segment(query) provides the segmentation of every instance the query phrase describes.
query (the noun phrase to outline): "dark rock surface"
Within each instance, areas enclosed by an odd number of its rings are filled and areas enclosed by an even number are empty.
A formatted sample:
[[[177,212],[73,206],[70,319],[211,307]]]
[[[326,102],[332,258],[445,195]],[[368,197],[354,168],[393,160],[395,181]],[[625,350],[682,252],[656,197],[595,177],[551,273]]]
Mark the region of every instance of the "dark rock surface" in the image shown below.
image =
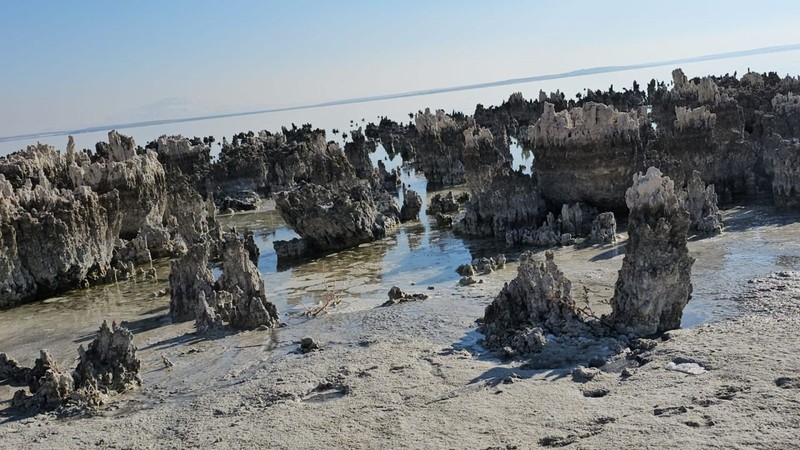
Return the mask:
[[[612,309],[610,320],[621,333],[643,336],[675,329],[680,327],[683,310],[691,297],[691,269],[694,259],[688,255],[687,236],[690,224],[689,214],[685,209],[672,180],[662,175],[658,169],[650,167],[645,175],[637,174],[633,179],[635,184],[626,192],[626,201],[630,209],[628,225],[629,240],[611,303]]]
[[[148,148],[154,148],[168,178],[171,182],[180,177],[184,178],[188,184],[204,195],[208,194],[208,181],[212,168],[211,148],[202,141],[194,141],[182,136],[168,136],[164,135],[147,145]]]
[[[401,303],[409,302],[413,301],[424,300],[428,298],[427,294],[417,293],[412,293],[414,294],[403,292],[398,286],[393,286],[388,293],[389,300],[381,305],[382,307],[386,307]]]
[[[614,214],[611,212],[604,212],[596,216],[592,223],[590,242],[594,244],[610,244],[616,242],[616,222]]]
[[[552,252],[547,252],[545,262],[536,261],[530,252],[521,254],[517,277],[505,286],[492,303],[486,309],[481,328],[484,335],[486,346],[493,349],[512,348],[516,354],[529,354],[541,351],[546,343],[544,335],[550,333],[572,335],[586,331],[586,326],[576,312],[576,305],[571,295],[571,283],[558,268],[554,262]]]
[[[700,177],[700,173],[695,171],[689,180],[686,187],[686,191],[683,195],[685,208],[689,212],[691,224],[690,229],[703,234],[712,235],[721,233],[723,228],[722,217],[717,205],[717,196],[713,185],[706,185]]]
[[[41,410],[48,411],[56,409],[73,398],[75,384],[72,376],[61,369],[48,352],[42,350],[39,357],[35,362],[35,367],[27,370],[27,380],[31,395],[22,390],[16,391],[11,403],[12,407],[37,411]]]
[[[416,157],[415,146],[418,138],[417,129],[413,124],[403,125],[383,116],[377,125],[371,123],[366,126],[365,131],[365,135],[370,139],[380,141],[390,158],[394,158],[398,153],[404,161],[413,161]]]
[[[14,306],[30,300],[70,289],[89,279],[101,281],[110,273],[112,255],[122,221],[119,196],[115,190],[101,196],[84,185],[73,190],[53,188],[45,177],[33,188],[29,182],[16,190],[0,175],[0,291],[0,307]]]
[[[4,354],[0,354],[0,376],[4,367],[14,371],[14,381],[27,383],[30,393],[20,390],[16,392],[11,403],[12,407],[34,411],[45,411],[56,410],[69,405],[80,407],[94,407],[106,403],[109,395],[124,392],[139,387],[142,382],[139,374],[141,362],[136,355],[136,347],[132,344],[133,335],[130,331],[113,323],[111,329],[104,320],[97,336],[89,345],[88,351],[81,345],[79,349],[79,362],[72,374],[62,370],[49,353],[42,349],[32,368],[20,367],[12,360],[8,359]]]
[[[216,298],[214,292],[214,277],[208,266],[209,245],[205,243],[198,243],[189,247],[187,253],[172,263],[169,279],[170,289],[170,315],[174,323],[196,319],[197,304],[201,295],[205,299],[212,301]]]
[[[419,220],[419,214],[423,204],[421,196],[416,192],[412,190],[404,188],[403,193],[404,199],[402,208],[401,208],[399,217],[401,222],[415,221]]]
[[[252,263],[241,239],[233,233],[224,235],[223,258],[223,272],[215,285],[218,295],[224,292],[229,295],[220,304],[228,304],[230,309],[228,314],[230,325],[234,328],[244,330],[252,330],[263,326],[273,327],[279,324],[279,317],[275,305],[268,301],[266,297],[264,281],[257,267]]]
[[[557,112],[553,104],[545,102],[543,114],[529,132],[535,144],[533,151],[536,163],[534,168],[538,179],[541,195],[551,207],[578,202],[583,202],[601,209],[615,211],[624,209],[624,194],[630,178],[639,166],[643,154],[650,125],[645,112],[634,111],[621,112],[612,107],[589,102],[580,107]]]
[[[514,171],[507,166],[497,170],[491,180],[490,184],[478,192],[474,192],[467,206],[464,217],[453,227],[457,233],[474,236],[505,238],[508,231],[523,228],[537,223],[543,215],[544,210],[539,194],[539,189],[535,180],[531,176]]]
[[[376,173],[369,155],[376,150],[373,142],[368,141],[362,132],[361,127],[356,130],[351,132],[351,141],[345,143],[344,151],[345,155],[352,166],[355,172],[356,177],[372,182],[376,180]]]
[[[379,212],[371,193],[368,189],[360,185],[336,192],[326,187],[313,184],[303,184],[296,190],[280,194],[276,199],[276,207],[283,218],[302,238],[309,253],[323,253],[337,251],[385,237],[386,231],[385,216]]]
[[[428,108],[423,112],[419,113],[414,117],[418,136],[418,144],[416,148],[416,162],[428,181],[429,189],[453,186],[465,183],[466,179],[465,170],[463,163],[464,143],[463,133],[468,126],[466,121],[455,119],[440,110],[433,114]]]
[[[430,215],[441,214],[452,214],[458,212],[462,203],[457,200],[452,191],[449,191],[445,194],[437,193],[432,197],[426,210],[426,213]],[[470,197],[467,197],[467,202]]]
[[[774,201],[777,208],[783,210],[800,210],[800,141],[796,139],[790,140],[781,140],[778,144],[775,154],[773,165],[774,177],[772,183],[772,188]]]
[[[110,328],[105,320],[100,328],[97,336],[85,350],[83,346],[79,347],[79,362],[75,371],[75,379],[77,387],[88,391],[105,393],[114,392],[120,393],[140,386],[142,382],[139,372],[141,367],[141,362],[136,355],[137,348],[133,343],[133,334],[125,328],[113,323]]]

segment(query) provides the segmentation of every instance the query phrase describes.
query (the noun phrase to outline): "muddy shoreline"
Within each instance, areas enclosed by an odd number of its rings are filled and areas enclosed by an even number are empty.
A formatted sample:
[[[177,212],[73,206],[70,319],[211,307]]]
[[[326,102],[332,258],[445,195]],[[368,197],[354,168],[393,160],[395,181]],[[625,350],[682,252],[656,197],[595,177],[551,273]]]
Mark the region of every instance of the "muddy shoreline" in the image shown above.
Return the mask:
[[[623,381],[618,372],[604,373],[588,384],[572,382],[573,365],[549,370],[524,370],[525,360],[503,361],[479,346],[475,320],[516,270],[515,263],[484,278],[484,283],[458,288],[454,280],[432,291],[410,284],[403,289],[430,294],[427,300],[380,309],[384,296],[373,295],[313,319],[291,318],[289,327],[200,338],[190,323],[170,325],[166,297],[147,298],[138,309],[130,309],[130,322],[142,362],[143,389],[124,394],[88,417],[72,420],[45,414],[29,417],[7,408],[15,387],[0,386],[4,433],[12,445],[77,446],[94,445],[111,448],[218,446],[224,448],[267,442],[278,448],[321,445],[364,448],[381,439],[412,448],[456,446],[474,448],[511,445],[528,448],[572,442],[589,447],[609,447],[628,439],[641,443],[704,445],[708,436],[721,437],[720,447],[752,445],[752,432],[741,428],[747,419],[733,401],[716,398],[728,396],[777,420],[789,420],[800,396],[797,390],[777,388],[773,378],[798,376],[799,362],[784,334],[798,321],[797,283],[779,287],[746,281],[769,274],[736,275],[712,301],[711,323],[675,331],[650,354],[651,361]],[[732,243],[748,240],[764,250],[796,235],[794,218],[764,214],[765,209],[739,208],[723,211],[732,230],[716,238],[690,242],[690,250],[699,260],[694,275],[724,273],[725,256],[704,260]],[[56,315],[58,299],[4,311],[3,322],[20,324],[4,330],[1,339],[13,355],[33,355],[42,345],[68,366],[76,344],[90,338],[95,329],[83,317],[79,327],[65,327],[63,319],[54,318],[48,344],[25,337],[26,324],[11,317]],[[600,249],[560,249],[555,256],[577,286],[586,286],[598,297],[610,297],[624,250],[624,239],[620,245]],[[664,369],[677,356],[703,361],[709,372],[694,377]],[[298,353],[299,340],[310,336],[325,349],[304,355]],[[776,428],[770,439],[779,447],[795,442]],[[781,402],[764,405],[760,396],[769,392]],[[158,291],[164,282],[150,283],[144,291]],[[792,265],[792,255],[772,257]],[[584,397],[584,391],[597,395],[609,391],[600,398]],[[195,425],[197,416],[205,418],[203,428]],[[162,355],[175,364],[166,369]],[[690,302],[686,320],[693,319]],[[662,441],[665,429],[672,437]],[[544,399],[533,403],[523,398]]]
[[[192,336],[190,325],[172,325],[139,333],[136,337],[144,361],[142,389],[119,397],[115,403],[79,420],[59,419],[46,414],[31,417],[7,416],[2,424],[5,442],[10,446],[81,447],[97,445],[102,448],[199,447],[227,448],[268,443],[277,449],[316,446],[367,448],[379,441],[405,447],[532,448],[575,444],[579,447],[613,447],[618,445],[787,448],[796,444],[797,413],[800,408],[800,358],[791,349],[800,344],[794,331],[800,317],[798,274],[786,272],[780,276],[755,280],[743,295],[731,300],[742,308],[738,316],[699,326],[670,332],[646,355],[647,363],[624,376],[618,371],[603,372],[587,383],[572,382],[571,369],[524,370],[524,361],[505,362],[485,354],[475,344],[474,321],[494,292],[482,285],[462,298],[433,298],[396,307],[328,315],[273,332],[246,332],[203,341]],[[324,350],[303,355],[296,353],[298,341],[307,334],[322,344]],[[705,371],[693,376],[667,368],[676,361],[696,361]],[[159,358],[166,353],[175,366],[166,371]]]

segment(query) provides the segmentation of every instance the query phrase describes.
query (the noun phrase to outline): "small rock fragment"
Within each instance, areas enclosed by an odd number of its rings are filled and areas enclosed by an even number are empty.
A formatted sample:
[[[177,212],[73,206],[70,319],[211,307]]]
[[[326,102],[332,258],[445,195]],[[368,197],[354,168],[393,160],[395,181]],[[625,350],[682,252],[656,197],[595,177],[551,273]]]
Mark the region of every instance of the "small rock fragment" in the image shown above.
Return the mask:
[[[602,372],[596,368],[588,368],[583,366],[579,366],[572,371],[572,377],[573,381],[580,383],[588,382],[592,380]]]

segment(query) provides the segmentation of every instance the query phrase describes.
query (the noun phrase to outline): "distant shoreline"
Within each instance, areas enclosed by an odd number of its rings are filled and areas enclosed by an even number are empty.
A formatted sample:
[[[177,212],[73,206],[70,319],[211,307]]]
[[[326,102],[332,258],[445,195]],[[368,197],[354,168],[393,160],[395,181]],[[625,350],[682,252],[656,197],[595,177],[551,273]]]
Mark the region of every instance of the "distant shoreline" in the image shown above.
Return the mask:
[[[188,117],[103,125],[74,129],[24,134],[0,137],[0,143],[31,139],[81,134],[105,131],[113,129],[126,129],[177,123],[181,123],[292,111],[370,102],[402,98],[487,88],[591,75],[681,64],[727,59],[748,56],[795,51],[800,50],[800,43],[775,46],[662,61],[628,65],[595,67],[553,74],[508,79],[504,80],[423,90],[337,100],[325,102],[261,110]]]

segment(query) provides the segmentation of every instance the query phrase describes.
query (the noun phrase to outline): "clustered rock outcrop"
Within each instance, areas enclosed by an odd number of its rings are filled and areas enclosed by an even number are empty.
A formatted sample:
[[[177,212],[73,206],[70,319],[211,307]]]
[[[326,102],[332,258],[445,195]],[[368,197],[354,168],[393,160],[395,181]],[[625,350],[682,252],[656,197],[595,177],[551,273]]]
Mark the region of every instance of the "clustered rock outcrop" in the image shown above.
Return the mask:
[[[757,195],[773,191],[775,149],[789,145],[778,141],[800,137],[798,114],[800,78],[780,78],[774,73],[762,74],[748,73],[738,79],[734,76],[708,77],[689,79],[679,68],[673,72],[672,88],[654,80],[642,91],[635,82],[632,89],[599,91],[587,91],[570,100],[565,99],[563,93],[540,94],[539,99],[527,100],[517,93],[498,107],[476,107],[475,123],[496,133],[505,132],[533,151],[536,163],[534,167],[541,198],[551,212],[565,204],[583,202],[602,210],[625,214],[624,193],[631,175],[656,165],[680,186],[687,186],[695,170],[700,172],[704,182],[714,186],[722,201],[729,201],[736,195]],[[781,196],[782,188],[774,186],[774,196]],[[463,157],[465,165],[472,159]]]
[[[431,113],[430,108],[415,115],[415,123],[417,132],[416,163],[427,179],[429,188],[438,188],[462,184],[466,181],[463,161],[464,143],[463,131],[468,127],[466,121],[451,117],[441,110]]]
[[[690,217],[672,181],[657,169],[652,167],[643,175],[638,173],[633,179],[635,184],[626,192],[626,202],[630,210],[628,225],[629,238],[623,263],[611,302],[612,312],[610,319],[619,332],[641,336],[662,332],[680,327],[683,309],[692,296],[691,269],[694,259],[688,255],[687,236],[690,225]]]
[[[276,197],[276,208],[284,219],[301,237],[288,241],[276,241],[274,245],[279,261],[283,262],[341,250],[384,237],[387,232],[401,222],[416,219],[422,203],[420,196],[408,190],[402,210],[397,204],[396,195],[401,184],[399,170],[388,171],[382,162],[375,169],[370,158],[376,144],[366,138],[360,129],[352,131],[343,149],[336,142],[325,142],[325,132],[305,124],[299,128],[293,125],[291,129],[285,128],[279,133],[273,134],[266,131],[235,135],[231,141],[223,140],[219,162],[213,165],[212,172],[217,197],[225,196],[217,204],[222,208],[249,209],[253,201],[239,200],[254,194]],[[367,134],[372,134],[375,130],[368,127]]]
[[[170,316],[174,322],[194,320],[196,312],[196,303],[201,296],[206,299],[211,299],[213,295],[214,276],[209,267],[209,247],[207,243],[198,243],[191,246],[183,256],[172,262],[169,278],[170,290]]]
[[[242,330],[252,330],[263,326],[273,327],[279,324],[279,316],[275,305],[267,300],[264,281],[257,267],[252,263],[241,239],[234,234],[230,233],[224,236],[223,257],[223,271],[215,286],[219,299],[217,308],[228,309],[222,315],[228,317],[231,327]]]
[[[182,177],[167,186],[165,170],[154,151],[136,146],[134,140],[112,130],[108,143],[98,143],[95,153],[75,150],[73,140],[69,139],[67,152],[63,155],[53,147],[40,144],[0,159],[0,242],[3,247],[0,260],[0,307],[11,306],[76,287],[116,281],[130,277],[136,264],[151,264],[152,258],[177,255],[200,234],[209,232],[208,207],[200,195]]]
[[[380,306],[385,307],[392,306],[401,303],[411,302],[415,301],[424,300],[428,298],[427,294],[417,293],[407,293],[403,291],[397,286],[393,286],[388,293],[388,300]]]
[[[473,191],[462,219],[454,225],[454,229],[457,233],[473,236],[505,238],[507,232],[519,229],[536,223],[542,215],[544,209],[539,194],[538,186],[535,179],[528,175],[513,170],[507,165],[497,169],[491,178],[491,182],[485,188]]]
[[[403,193],[404,198],[402,207],[399,216],[401,222],[405,222],[419,220],[419,214],[423,204],[421,196],[416,192],[412,190],[404,188]]]
[[[276,308],[266,297],[264,281],[257,267],[252,261],[245,245],[245,241],[234,233],[226,233],[222,240],[222,274],[216,282],[208,266],[209,245],[203,242],[193,245],[184,256],[173,262],[170,278],[170,314],[174,322],[195,320],[197,329],[200,334],[221,329],[226,321],[233,328],[243,330],[251,330],[263,327],[273,327],[279,324],[279,316]]]
[[[786,140],[793,137],[792,119],[785,120],[787,112],[792,111],[791,93],[800,91],[800,80],[788,77],[782,79],[774,73],[765,74],[747,73],[738,80],[735,76],[709,77],[688,79],[679,68],[673,71],[673,88],[669,89],[653,81],[648,88],[653,122],[657,127],[641,171],[648,165],[657,166],[679,185],[687,185],[695,170],[700,172],[704,182],[715,186],[723,201],[730,201],[734,195],[758,195],[770,191],[770,158],[775,147],[775,134]]]
[[[617,232],[615,216],[612,212],[603,212],[605,213],[598,214],[592,222],[590,242],[596,244],[610,244],[616,242],[616,232]]]
[[[24,185],[16,189],[0,174],[0,272],[0,307],[14,306],[29,300],[49,295],[75,287],[86,279],[101,281],[112,275],[111,260],[122,222],[119,194],[115,191],[100,195],[85,186],[68,189],[59,189],[51,185],[43,174],[35,187],[27,180]]]
[[[685,208],[689,214],[691,223],[690,228],[700,233],[707,234],[718,234],[722,232],[722,217],[717,205],[717,196],[713,185],[706,186],[700,177],[700,172],[694,171],[692,178],[688,181],[685,193],[682,194]]]
[[[448,191],[447,194],[436,193],[430,200],[426,213],[430,215],[441,214],[453,214],[458,212],[461,206],[469,201],[470,197],[469,193],[463,193],[455,196],[452,191]]]
[[[105,395],[109,393],[121,393],[135,388],[143,384],[140,375],[141,362],[136,355],[137,348],[133,343],[133,334],[125,328],[118,325],[114,322],[110,328],[105,320],[100,328],[97,336],[85,350],[83,346],[79,346],[79,362],[75,370],[74,376],[76,387],[100,395]],[[95,401],[101,403],[99,396]]]
[[[390,158],[394,158],[398,153],[404,161],[412,161],[416,158],[415,143],[417,140],[417,130],[412,122],[405,126],[383,116],[377,125],[371,123],[366,126],[365,131],[366,137],[380,142],[386,151]]]
[[[577,313],[577,308],[571,294],[571,283],[558,268],[554,262],[553,253],[548,251],[544,262],[535,260],[531,252],[521,254],[517,277],[505,286],[492,303],[487,308],[481,324],[481,330],[485,336],[485,344],[490,348],[500,349],[508,347],[518,354],[528,354],[540,352],[547,343],[545,336],[549,334],[565,335],[577,335],[587,332],[587,327]]]
[[[506,285],[494,301],[486,309],[481,326],[487,347],[501,351],[508,356],[540,354],[552,339],[563,345],[581,347],[580,339],[602,340],[619,350],[629,344],[628,339],[651,335],[680,327],[683,310],[691,296],[691,268],[694,261],[688,254],[687,242],[690,220],[680,191],[676,191],[673,181],[654,168],[649,168],[646,174],[636,174],[633,186],[626,191],[626,202],[630,208],[628,245],[611,304],[612,314],[598,318],[587,309],[578,307],[571,294],[571,283],[555,265],[552,252],[546,252],[545,262],[535,261],[530,251],[522,254],[516,279]],[[602,223],[614,219],[605,214]]]
[[[772,183],[773,194],[776,207],[782,210],[796,210],[800,209],[800,140],[794,139],[789,140],[781,140],[776,147],[773,163],[773,167],[774,177]]]
[[[529,128],[529,135],[534,144],[535,170],[541,195],[552,207],[579,202],[585,202],[598,208],[613,211],[621,209],[627,182],[635,171],[645,147],[650,124],[645,111],[622,112],[604,104],[587,103],[582,106],[557,112],[553,104],[545,102],[543,114],[535,124]]]
[[[381,212],[376,204],[371,191],[363,185],[357,185],[347,190],[334,191],[324,186],[313,184],[303,184],[295,190],[279,194],[276,199],[276,207],[283,218],[302,238],[304,244],[293,244],[302,246],[306,253],[317,254],[341,250],[384,237],[388,228],[393,227],[399,219],[399,211],[396,204],[388,203],[397,212],[398,216],[388,217]]]
[[[97,406],[106,403],[111,395],[124,392],[139,387],[142,382],[139,373],[142,363],[136,355],[137,348],[133,343],[133,333],[113,322],[111,327],[104,321],[95,339],[89,344],[88,349],[79,348],[79,362],[74,372],[68,373],[61,369],[49,353],[43,350],[32,368],[23,367],[4,353],[0,353],[0,380],[4,379],[27,384],[29,392],[22,390],[16,392],[12,401],[13,407],[31,410],[52,410],[67,406]]]
[[[497,270],[504,268],[507,262],[505,255],[501,254],[494,257],[490,257],[474,258],[470,264],[464,264],[457,267],[456,272],[460,275],[467,277],[478,275],[487,275],[492,273]]]

